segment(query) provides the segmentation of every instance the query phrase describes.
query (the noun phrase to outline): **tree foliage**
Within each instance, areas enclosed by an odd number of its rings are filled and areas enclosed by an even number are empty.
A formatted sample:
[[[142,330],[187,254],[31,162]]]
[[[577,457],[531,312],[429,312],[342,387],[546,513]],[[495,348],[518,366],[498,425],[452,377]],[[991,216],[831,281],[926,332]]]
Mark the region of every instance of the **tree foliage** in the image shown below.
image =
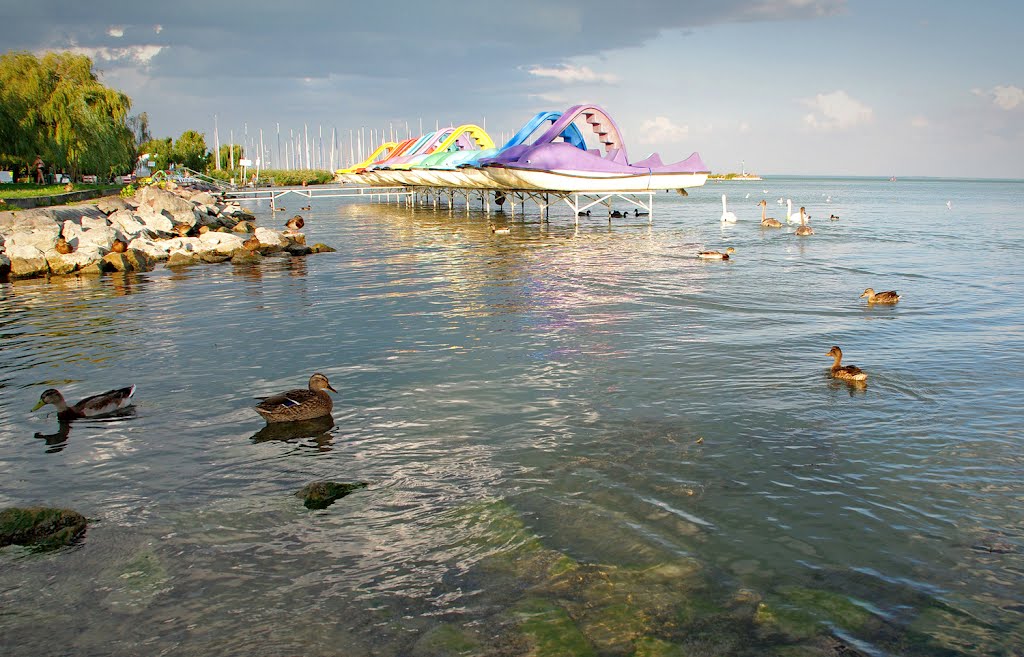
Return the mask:
[[[153,169],[158,170],[167,169],[172,161],[174,161],[172,140],[170,137],[161,139],[151,139],[139,145],[138,150],[140,156],[148,154],[150,159],[155,162]]]
[[[191,169],[202,172],[206,170],[210,158],[205,141],[205,135],[192,130],[186,130],[173,145],[173,158],[175,162]]]
[[[134,139],[126,121],[132,101],[126,94],[102,85],[93,69],[92,60],[86,56],[69,53],[47,53],[40,59],[28,52],[10,52],[0,57],[0,158],[10,163],[29,162],[38,154],[52,167],[66,169],[74,175],[87,172],[105,176],[130,169],[134,154]]]

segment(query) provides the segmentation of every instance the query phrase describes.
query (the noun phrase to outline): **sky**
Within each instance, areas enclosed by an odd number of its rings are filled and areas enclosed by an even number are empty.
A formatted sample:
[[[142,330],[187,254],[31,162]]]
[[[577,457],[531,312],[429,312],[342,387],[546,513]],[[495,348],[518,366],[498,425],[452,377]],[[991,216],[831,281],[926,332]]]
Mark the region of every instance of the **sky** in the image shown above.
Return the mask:
[[[203,132],[211,149],[217,132],[220,142],[256,140],[261,129],[272,160],[278,134],[307,130],[329,144],[332,131],[348,159],[350,134],[374,131],[403,136],[447,124],[477,123],[496,139],[513,133],[538,110],[561,110],[578,103],[597,104],[617,122],[633,161],[657,151],[667,163],[698,152],[713,172],[747,171],[767,175],[923,176],[1024,179],[1024,4],[1013,0],[981,0],[973,3],[924,0],[390,0],[386,2],[291,0],[177,0],[170,2],[0,0],[0,42],[4,51],[72,51],[92,56],[103,83],[131,96],[133,113],[147,112],[153,136],[177,138],[185,129]]]

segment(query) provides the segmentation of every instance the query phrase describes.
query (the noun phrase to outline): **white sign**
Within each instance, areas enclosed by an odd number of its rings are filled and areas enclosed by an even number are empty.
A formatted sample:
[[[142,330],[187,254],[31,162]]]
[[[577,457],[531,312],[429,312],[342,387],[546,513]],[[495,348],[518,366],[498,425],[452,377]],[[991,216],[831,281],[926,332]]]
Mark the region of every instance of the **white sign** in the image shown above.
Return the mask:
[[[247,159],[240,159],[239,161],[239,165],[245,167],[252,166],[253,162],[251,160]]]

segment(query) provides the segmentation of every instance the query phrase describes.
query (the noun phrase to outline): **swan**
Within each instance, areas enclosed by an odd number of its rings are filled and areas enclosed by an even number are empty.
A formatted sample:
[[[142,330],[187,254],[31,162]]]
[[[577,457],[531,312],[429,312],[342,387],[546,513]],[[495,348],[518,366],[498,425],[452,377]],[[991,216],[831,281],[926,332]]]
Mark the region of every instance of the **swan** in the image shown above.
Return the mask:
[[[782,226],[782,223],[773,218],[766,216],[766,212],[767,200],[761,200],[758,205],[762,208],[762,214],[761,227],[767,227],[778,228]]]
[[[805,223],[805,208],[801,206],[799,216],[800,224],[795,231],[796,236],[809,236],[814,234],[813,229]],[[807,218],[809,218],[808,214]]]
[[[725,194],[722,195],[723,211],[721,218],[721,223],[735,223],[737,220],[737,216],[732,212],[727,210],[727,199]]]
[[[786,203],[787,207],[787,213],[786,215],[787,223],[794,223],[798,224],[802,222],[799,214],[793,214],[792,207],[792,203],[791,199],[787,199]]]

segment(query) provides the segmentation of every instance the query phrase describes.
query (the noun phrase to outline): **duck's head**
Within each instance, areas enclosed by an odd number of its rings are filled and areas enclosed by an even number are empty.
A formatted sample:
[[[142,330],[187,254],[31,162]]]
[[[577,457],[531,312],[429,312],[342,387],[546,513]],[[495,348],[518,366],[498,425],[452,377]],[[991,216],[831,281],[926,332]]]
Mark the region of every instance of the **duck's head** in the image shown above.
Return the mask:
[[[321,373],[314,373],[310,378],[308,386],[310,390],[314,391],[329,390],[333,392],[338,392],[330,384],[327,377]]]
[[[839,346],[832,346],[830,350],[826,355],[834,358],[842,356],[842,352]]]
[[[254,251],[260,249],[260,243],[259,239],[253,236],[243,241],[242,246],[247,249]]]
[[[66,404],[62,395],[57,389],[46,389],[41,395],[39,400],[31,410],[31,411],[35,411],[47,404],[51,404],[59,406]]]
[[[733,247],[728,247],[725,251],[726,254],[731,255],[735,253],[735,248]]]
[[[127,249],[127,244],[123,241],[119,239],[115,239],[111,246],[111,251],[117,253],[124,253]]]
[[[875,291],[871,288],[866,288],[862,294],[861,293],[860,298],[875,296]]]

